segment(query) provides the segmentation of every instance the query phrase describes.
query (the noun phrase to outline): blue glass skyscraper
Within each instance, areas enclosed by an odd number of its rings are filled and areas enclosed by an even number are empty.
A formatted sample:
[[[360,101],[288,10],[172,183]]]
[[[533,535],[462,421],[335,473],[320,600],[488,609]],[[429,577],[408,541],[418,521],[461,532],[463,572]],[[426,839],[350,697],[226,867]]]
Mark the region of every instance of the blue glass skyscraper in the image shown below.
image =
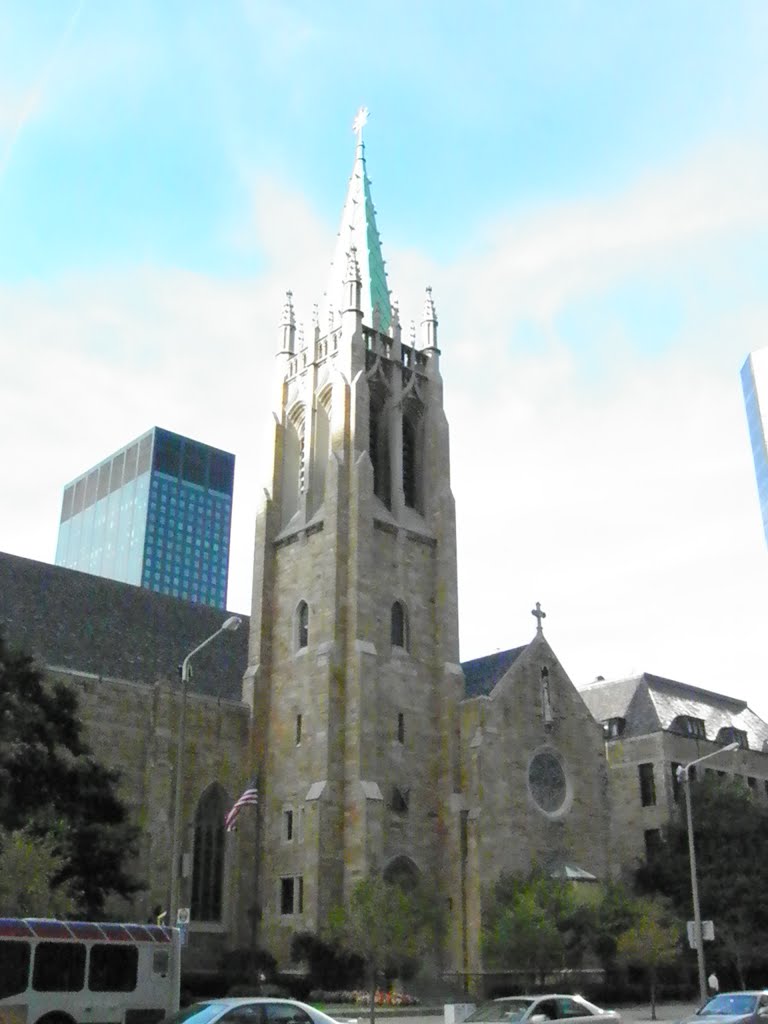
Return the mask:
[[[753,455],[764,533],[768,544],[768,355],[768,348],[763,348],[750,354],[742,367],[741,374],[750,438]]]
[[[235,455],[156,427],[65,486],[56,554],[56,564],[136,585],[198,603],[225,609],[226,605],[234,467]]]

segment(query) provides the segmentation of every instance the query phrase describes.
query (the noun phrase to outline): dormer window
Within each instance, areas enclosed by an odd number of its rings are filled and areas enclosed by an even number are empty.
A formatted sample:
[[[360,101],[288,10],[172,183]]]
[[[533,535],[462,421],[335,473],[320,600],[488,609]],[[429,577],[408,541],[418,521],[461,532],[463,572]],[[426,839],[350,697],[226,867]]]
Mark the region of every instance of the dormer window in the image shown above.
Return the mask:
[[[749,743],[746,731],[738,729],[732,726],[722,727],[718,732],[716,742],[726,745],[734,743],[738,743],[740,748],[745,749],[749,749]]]
[[[626,720],[621,717],[614,717],[603,721],[602,725],[603,729],[603,735],[605,740],[613,740],[622,736],[626,726]]]
[[[698,739],[706,739],[706,728],[704,720],[689,716],[682,715],[676,717],[673,721],[670,727],[670,731]]]

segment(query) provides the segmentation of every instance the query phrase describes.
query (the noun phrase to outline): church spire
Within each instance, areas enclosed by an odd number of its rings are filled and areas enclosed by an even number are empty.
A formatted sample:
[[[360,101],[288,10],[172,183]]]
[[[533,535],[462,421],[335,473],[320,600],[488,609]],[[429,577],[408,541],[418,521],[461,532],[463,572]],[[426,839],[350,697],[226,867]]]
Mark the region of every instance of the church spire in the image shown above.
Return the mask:
[[[353,124],[353,129],[357,137],[355,160],[347,191],[324,303],[324,323],[330,324],[332,316],[335,323],[339,311],[344,310],[347,300],[346,282],[349,250],[356,247],[361,283],[361,306],[364,322],[373,327],[374,310],[378,309],[378,329],[385,334],[389,330],[391,319],[391,304],[385,269],[365,161],[365,149],[362,136],[369,112],[363,107],[358,112]]]

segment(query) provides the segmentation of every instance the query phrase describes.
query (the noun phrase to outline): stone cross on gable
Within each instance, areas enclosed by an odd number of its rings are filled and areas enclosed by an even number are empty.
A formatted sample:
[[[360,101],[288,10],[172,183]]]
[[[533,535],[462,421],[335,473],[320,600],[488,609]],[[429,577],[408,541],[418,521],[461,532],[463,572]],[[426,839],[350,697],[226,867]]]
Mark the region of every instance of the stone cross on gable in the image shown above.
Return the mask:
[[[534,608],[531,613],[537,620],[537,633],[543,633],[542,620],[546,617],[546,613],[541,608],[540,602],[536,602],[535,610]]]

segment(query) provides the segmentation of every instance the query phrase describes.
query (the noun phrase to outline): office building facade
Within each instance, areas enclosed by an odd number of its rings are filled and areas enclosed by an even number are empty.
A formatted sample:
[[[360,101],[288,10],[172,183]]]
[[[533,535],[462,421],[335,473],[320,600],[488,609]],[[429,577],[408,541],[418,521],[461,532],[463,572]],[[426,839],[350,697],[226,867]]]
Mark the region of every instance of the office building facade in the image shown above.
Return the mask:
[[[55,564],[139,586],[196,603],[225,609],[226,605],[234,467],[234,455],[157,427],[155,427],[67,485],[64,490]]]
[[[742,368],[741,376],[760,505],[765,539],[768,544],[768,347],[750,353]]]

